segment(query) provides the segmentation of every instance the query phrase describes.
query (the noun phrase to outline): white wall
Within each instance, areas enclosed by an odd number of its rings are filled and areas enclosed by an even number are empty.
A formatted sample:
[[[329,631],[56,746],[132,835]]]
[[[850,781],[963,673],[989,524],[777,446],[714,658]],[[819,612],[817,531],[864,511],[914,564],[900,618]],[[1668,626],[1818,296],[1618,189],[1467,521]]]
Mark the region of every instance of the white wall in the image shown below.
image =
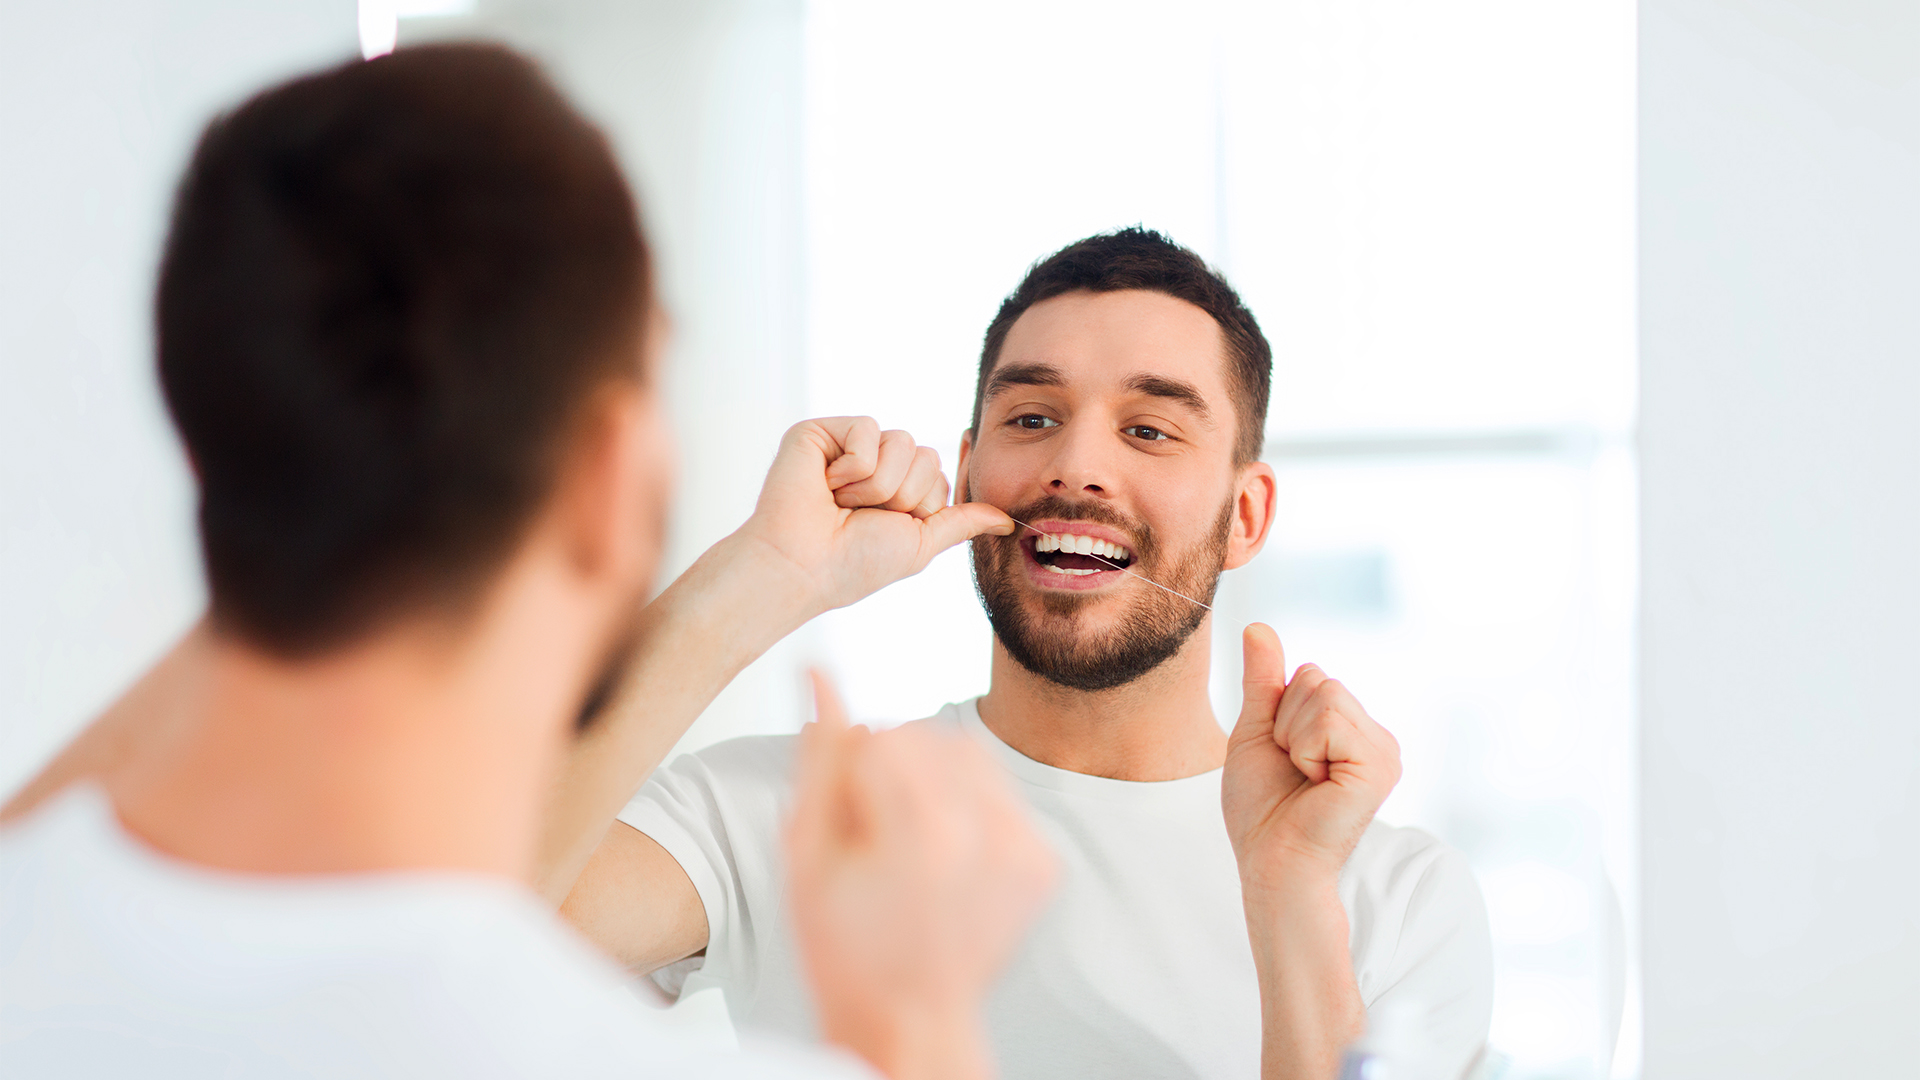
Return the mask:
[[[1912,1075],[1920,1063],[1912,1035],[1920,988],[1920,710],[1911,681],[1920,647],[1920,104],[1920,7],[1901,0],[1646,0],[1641,7],[1641,193],[1645,1074],[1648,1080]]]
[[[150,352],[149,301],[168,197],[199,129],[215,110],[287,72],[356,55],[354,0],[174,0],[94,0],[84,3],[9,3],[0,22],[8,57],[0,67],[0,793],[10,790],[173,640],[200,610],[203,592],[193,529],[191,482],[160,403]]]

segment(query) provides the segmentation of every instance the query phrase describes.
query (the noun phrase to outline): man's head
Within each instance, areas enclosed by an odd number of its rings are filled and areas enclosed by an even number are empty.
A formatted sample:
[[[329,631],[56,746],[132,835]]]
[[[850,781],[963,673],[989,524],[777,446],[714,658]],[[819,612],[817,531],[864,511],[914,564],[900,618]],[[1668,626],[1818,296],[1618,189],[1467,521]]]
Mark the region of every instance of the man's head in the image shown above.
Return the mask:
[[[629,491],[615,500],[631,555],[594,569],[629,593],[644,586],[667,487],[664,436],[650,436],[651,263],[630,193],[600,132],[576,114],[529,62],[494,46],[421,47],[315,74],[264,92],[208,127],[178,192],[156,298],[159,364],[165,398],[199,476],[201,536],[215,628],[282,657],[302,658],[348,644],[397,621],[426,618],[457,623],[484,601],[495,578],[582,475]],[[606,519],[613,509],[575,510],[579,520]]]
[[[1264,436],[1272,353],[1255,320],[1228,284],[1191,252],[1148,230],[1129,229],[1077,242],[1038,263],[1002,306],[985,337],[972,427],[963,446],[959,477],[966,497],[998,506],[1033,526],[1007,538],[981,537],[974,542],[975,581],[999,641],[1021,666],[1062,686],[1095,692],[1131,682],[1178,652],[1204,620],[1206,610],[1112,567],[1116,565],[1209,604],[1220,572],[1247,562],[1262,546],[1275,509],[1273,473],[1257,459]]]

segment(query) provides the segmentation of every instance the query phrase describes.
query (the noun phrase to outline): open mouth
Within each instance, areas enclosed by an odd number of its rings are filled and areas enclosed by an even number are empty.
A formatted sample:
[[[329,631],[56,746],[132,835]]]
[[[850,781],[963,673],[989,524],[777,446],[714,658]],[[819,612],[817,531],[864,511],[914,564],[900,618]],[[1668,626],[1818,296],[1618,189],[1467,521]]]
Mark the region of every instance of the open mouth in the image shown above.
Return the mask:
[[[1032,552],[1036,562],[1052,571],[1069,576],[1087,576],[1123,568],[1133,561],[1133,552],[1124,546],[1110,541],[1086,535],[1066,533],[1042,534],[1032,538]]]

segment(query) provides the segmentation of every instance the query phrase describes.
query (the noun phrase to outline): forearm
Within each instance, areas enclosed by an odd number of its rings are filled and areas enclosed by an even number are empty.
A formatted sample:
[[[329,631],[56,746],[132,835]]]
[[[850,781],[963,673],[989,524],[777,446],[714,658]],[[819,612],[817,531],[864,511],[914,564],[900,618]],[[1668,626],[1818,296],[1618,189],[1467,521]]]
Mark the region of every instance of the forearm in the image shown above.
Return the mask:
[[[536,888],[556,905],[564,900],[610,823],[699,715],[740,671],[813,615],[816,590],[794,566],[752,537],[736,533],[712,547],[644,610],[626,672],[608,705],[571,747],[549,798],[536,865]]]
[[[1280,875],[1275,884],[1249,885],[1246,890],[1246,911],[1261,993],[1263,1038],[1262,1071],[1263,1080],[1332,1080],[1337,1075],[1344,1048],[1363,1035],[1366,1017],[1352,969],[1347,916],[1336,889],[1337,878],[1323,874]]]

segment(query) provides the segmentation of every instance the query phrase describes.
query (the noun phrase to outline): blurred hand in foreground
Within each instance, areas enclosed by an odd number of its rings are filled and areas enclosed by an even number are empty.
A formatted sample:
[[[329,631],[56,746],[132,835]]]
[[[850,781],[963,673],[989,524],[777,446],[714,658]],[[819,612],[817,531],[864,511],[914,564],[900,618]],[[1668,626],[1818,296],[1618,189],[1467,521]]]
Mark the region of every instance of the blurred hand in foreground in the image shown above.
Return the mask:
[[[1041,908],[1058,873],[1054,857],[1037,835],[1015,793],[985,751],[964,736],[917,726],[879,733],[847,725],[843,708],[828,681],[814,673],[817,720],[802,733],[796,806],[788,831],[792,911],[826,1039],[854,1050],[894,1080],[973,1080],[993,1075],[980,1013],[985,994]]]

